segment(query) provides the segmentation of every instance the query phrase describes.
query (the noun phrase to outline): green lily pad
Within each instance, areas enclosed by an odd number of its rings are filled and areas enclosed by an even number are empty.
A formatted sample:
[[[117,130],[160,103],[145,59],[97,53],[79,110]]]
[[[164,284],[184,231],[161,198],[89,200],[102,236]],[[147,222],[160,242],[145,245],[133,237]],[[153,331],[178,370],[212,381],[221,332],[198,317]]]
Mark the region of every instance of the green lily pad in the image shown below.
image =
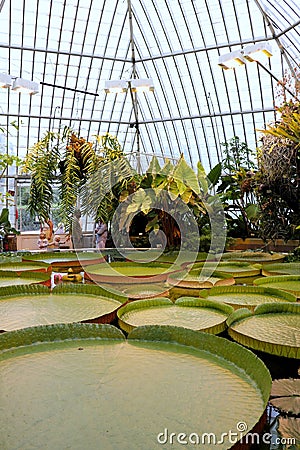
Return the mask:
[[[72,285],[55,287],[51,293],[45,286],[27,286],[4,288],[0,288],[0,330],[9,331],[34,326],[58,323],[67,323],[96,320],[104,322],[110,322],[116,318],[116,311],[121,304],[127,301],[127,297],[116,294],[114,299],[112,292],[108,293],[103,289],[98,286]]]
[[[182,438],[182,431],[196,441],[199,436],[199,449],[211,449],[211,444],[205,439],[201,445],[202,436],[209,431],[219,438],[224,436],[224,443],[213,446],[219,449],[225,449],[231,446],[228,436],[223,435],[224,430],[238,431],[238,438],[242,437],[248,430],[239,431],[237,425],[242,419],[251,430],[260,419],[266,407],[271,387],[271,377],[265,365],[249,351],[230,341],[208,334],[176,327],[137,327],[126,340],[119,330],[110,325],[82,324],[69,324],[39,327],[4,333],[0,337],[0,377],[6,382],[1,384],[1,399],[0,420],[1,426],[0,447],[27,450],[38,448],[60,449],[65,447],[91,450],[106,449],[151,450],[165,440],[169,441],[171,432]]]
[[[129,299],[138,299],[155,298],[159,296],[166,296],[170,293],[168,287],[164,284],[149,284],[151,283],[146,284],[138,283],[140,284],[135,284],[123,287],[121,290]]]
[[[223,286],[213,287],[208,290],[204,290],[199,293],[200,296],[206,298],[231,305],[234,309],[241,308],[247,308],[254,310],[258,305],[266,303],[283,302],[296,302],[297,298],[293,294],[276,289],[260,286],[242,286],[239,285],[235,286]]]
[[[253,349],[261,351],[278,356],[293,358],[300,358],[300,303],[267,303],[256,307],[253,313],[246,309],[239,309],[232,314],[227,321],[229,335],[235,340],[241,344]]]
[[[231,285],[235,284],[234,277],[229,274],[224,273],[215,271],[216,272],[211,273],[208,271],[199,269],[177,272],[168,276],[167,280],[168,284],[179,287],[194,289],[200,289],[209,288],[213,286],[222,285]]]
[[[234,251],[230,252],[227,252],[222,255],[222,261],[241,261],[248,262],[252,264],[254,263],[265,264],[273,262],[279,262],[284,261],[285,255],[278,253],[257,252],[253,251]]]
[[[40,272],[27,272],[15,273],[11,271],[6,271],[2,270],[4,271],[0,271],[0,287],[3,287],[17,285],[25,285],[39,283],[45,283],[50,284],[51,272],[38,273]]]
[[[300,298],[300,275],[296,276],[297,275],[281,275],[279,276],[270,276],[254,280],[254,285],[274,288],[283,290],[291,293]]]
[[[287,275],[299,275],[300,273],[300,263],[298,262],[284,262],[286,263],[281,263],[267,264],[263,266],[262,271],[262,275],[266,276]]]
[[[18,262],[8,262],[0,264],[0,274],[2,270],[3,271],[7,271],[15,273],[36,272],[46,272],[51,270],[51,265],[46,263],[40,262],[37,263],[33,262],[24,262],[20,261]]]
[[[135,301],[127,304],[119,308],[117,312],[120,327],[128,333],[136,327],[146,325],[166,325],[179,326],[195,330],[199,330],[215,334],[223,332],[226,328],[226,320],[233,310],[230,306],[202,299],[189,297],[178,298],[175,303],[166,298],[160,298],[148,300]]]
[[[160,263],[135,263],[127,261],[125,262],[117,262],[88,266],[84,268],[86,278],[93,281],[103,283],[111,283],[128,284],[139,283],[151,283],[164,282],[170,273],[180,270],[178,269],[180,268],[172,264]]]
[[[249,263],[245,262],[233,261],[228,262],[226,261],[221,261],[217,263],[210,262],[204,263],[195,263],[190,266],[188,264],[187,268],[191,270],[196,269],[210,268],[211,267],[219,272],[228,274],[235,278],[246,277],[250,277],[259,275],[261,271],[261,266],[257,264],[258,265],[253,265]]]
[[[56,252],[42,252],[29,255],[25,255],[22,257],[22,261],[43,262],[52,266],[53,270],[60,271],[64,271],[69,268],[81,270],[84,265],[89,264],[99,264],[103,260],[103,256],[100,252],[96,252],[64,251],[58,251]]]

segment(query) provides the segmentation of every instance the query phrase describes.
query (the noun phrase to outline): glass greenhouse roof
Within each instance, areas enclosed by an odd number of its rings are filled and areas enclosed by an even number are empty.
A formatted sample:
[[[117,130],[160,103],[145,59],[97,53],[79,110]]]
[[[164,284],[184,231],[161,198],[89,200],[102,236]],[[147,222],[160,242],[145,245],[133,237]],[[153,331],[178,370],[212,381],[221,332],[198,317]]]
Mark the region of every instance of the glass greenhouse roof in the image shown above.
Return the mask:
[[[181,153],[194,168],[200,159],[207,170],[221,159],[222,143],[236,135],[254,149],[259,138],[259,130],[274,119],[275,113],[277,81],[282,79],[286,69],[292,72],[299,69],[300,21],[300,5],[298,0],[139,0],[18,0],[0,0],[0,21],[1,73],[39,82],[39,93],[32,96],[17,94],[10,89],[1,89],[1,125],[6,126],[15,121],[20,129],[9,136],[8,148],[22,156],[48,130],[57,131],[65,126],[70,126],[83,137],[89,139],[94,135],[109,132],[117,136],[125,152],[131,155],[141,154],[144,166],[150,161],[152,155],[177,159]],[[248,62],[234,70],[222,70],[218,64],[219,56],[259,42],[267,42],[271,45],[273,56],[260,64]],[[152,78],[155,92],[109,94],[103,89],[107,80],[130,80],[134,78]]]

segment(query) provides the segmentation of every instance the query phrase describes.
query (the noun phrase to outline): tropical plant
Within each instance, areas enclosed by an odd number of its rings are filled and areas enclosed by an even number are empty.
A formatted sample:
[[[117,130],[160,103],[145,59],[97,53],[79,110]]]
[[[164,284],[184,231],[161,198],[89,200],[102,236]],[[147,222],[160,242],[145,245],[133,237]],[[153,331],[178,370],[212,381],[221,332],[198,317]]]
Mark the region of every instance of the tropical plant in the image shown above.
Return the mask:
[[[257,178],[258,184],[258,198],[261,212],[260,216],[261,228],[261,234],[264,239],[273,239],[282,238],[286,240],[299,237],[300,211],[300,101],[296,100],[300,90],[300,80],[299,75],[295,77],[285,76],[283,82],[279,85],[282,103],[277,109],[280,116],[278,121],[273,124],[269,124],[265,130],[258,130],[262,133],[261,144],[258,154],[258,161],[259,169]],[[287,83],[292,86],[295,93],[294,99],[287,101],[284,87]]]
[[[0,215],[0,238],[3,239],[8,235],[6,234],[19,234],[19,232],[12,226],[10,221],[9,220],[9,209],[7,208],[3,208]]]
[[[0,127],[1,138],[0,141],[0,181],[6,173],[7,175],[8,168],[13,165],[20,166],[22,165],[22,159],[15,155],[9,154],[7,146],[7,139],[11,133],[10,131],[3,127]],[[0,192],[0,203],[7,205],[11,204],[13,200],[11,192],[8,191],[4,193]],[[18,127],[14,121],[9,124],[18,131]],[[4,144],[3,137],[5,142]]]
[[[255,173],[257,169],[255,154],[239,137],[235,136],[227,142],[221,144],[224,148],[224,158],[222,161],[222,174],[220,182],[218,186],[218,192],[224,205],[228,227],[228,232],[231,237],[239,237],[246,238],[257,234],[258,226],[258,216],[259,210],[255,194],[255,188],[256,184]]]
[[[59,214],[60,221],[65,225],[67,232],[71,229],[74,210],[78,207],[79,193],[87,181],[98,182],[97,171],[101,169],[101,176],[103,176],[103,183],[108,175],[105,171],[110,160],[122,158],[122,152],[116,138],[109,135],[95,137],[95,142],[89,142],[78,136],[72,129],[65,127],[62,133],[46,132],[42,139],[29,149],[24,165],[24,172],[31,174],[31,181],[28,208],[31,216],[37,216],[42,223],[50,218],[54,197],[54,187],[58,186],[60,207]],[[117,171],[120,166],[115,163],[113,168]]]
[[[151,162],[145,174],[138,179],[136,177],[133,195],[128,195],[128,191],[123,192],[120,197],[120,218],[118,224],[120,235],[129,233],[134,220],[143,215],[146,219],[146,226],[144,231],[160,240],[163,232],[166,240],[165,244],[168,249],[179,248],[182,244],[181,230],[179,224],[190,231],[189,240],[189,246],[194,239],[194,248],[199,248],[199,233],[197,228],[193,229],[191,225],[196,221],[200,233],[208,226],[213,214],[217,220],[222,208],[215,195],[210,194],[210,190],[216,182],[221,169],[220,165],[216,166],[207,176],[199,161],[197,173],[187,164],[183,157],[174,165],[168,160],[162,168],[155,156]],[[209,249],[211,238],[210,234],[205,249]]]

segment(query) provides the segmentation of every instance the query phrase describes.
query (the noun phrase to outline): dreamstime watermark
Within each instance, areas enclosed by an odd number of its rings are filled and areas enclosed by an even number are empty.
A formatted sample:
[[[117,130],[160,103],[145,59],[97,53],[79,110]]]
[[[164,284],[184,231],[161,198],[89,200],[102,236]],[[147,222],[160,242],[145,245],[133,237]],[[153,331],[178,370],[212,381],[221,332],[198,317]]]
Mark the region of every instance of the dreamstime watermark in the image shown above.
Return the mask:
[[[200,433],[194,432],[190,433],[180,432],[170,432],[167,427],[157,435],[157,442],[162,445],[168,444],[169,445],[208,445],[217,446],[226,443],[231,445],[231,446],[239,442],[243,444],[252,445],[296,445],[296,438],[287,438],[275,436],[270,433],[265,433],[261,434],[254,432],[247,432],[248,428],[246,422],[241,421],[236,424],[236,429],[223,432],[218,435],[212,432],[206,432]]]

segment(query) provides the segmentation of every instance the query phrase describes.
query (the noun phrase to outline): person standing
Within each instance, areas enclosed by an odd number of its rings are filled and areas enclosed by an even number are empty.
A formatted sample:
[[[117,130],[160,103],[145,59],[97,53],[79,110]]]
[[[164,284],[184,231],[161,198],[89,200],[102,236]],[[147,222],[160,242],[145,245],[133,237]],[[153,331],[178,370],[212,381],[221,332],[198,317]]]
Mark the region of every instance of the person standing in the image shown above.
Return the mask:
[[[96,247],[97,249],[101,249],[105,248],[107,238],[108,234],[108,229],[106,224],[100,221],[100,222],[96,224],[95,231],[95,237]]]
[[[81,223],[81,213],[79,209],[75,209],[73,216],[72,227],[72,240],[73,246],[75,250],[81,248],[83,248],[83,235]]]

